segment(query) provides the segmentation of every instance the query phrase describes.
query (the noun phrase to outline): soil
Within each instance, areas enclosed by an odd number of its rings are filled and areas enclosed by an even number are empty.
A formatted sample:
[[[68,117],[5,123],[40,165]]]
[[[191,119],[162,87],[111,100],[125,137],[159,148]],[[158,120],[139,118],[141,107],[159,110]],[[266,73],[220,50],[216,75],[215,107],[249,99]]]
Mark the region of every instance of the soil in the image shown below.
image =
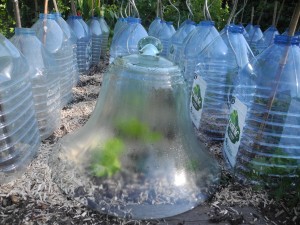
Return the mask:
[[[161,220],[143,221],[126,220],[102,214],[87,208],[80,203],[70,198],[63,194],[51,177],[51,165],[48,165],[48,159],[52,152],[52,148],[63,136],[80,128],[89,118],[95,105],[101,85],[103,74],[106,70],[108,66],[108,56],[99,65],[92,68],[87,75],[82,75],[79,84],[73,89],[74,97],[73,101],[61,110],[62,123],[60,127],[47,139],[43,141],[37,155],[29,166],[26,172],[19,178],[9,183],[0,186],[0,224],[105,224],[109,225],[118,224],[146,224],[195,225],[218,224],[223,225],[228,224],[232,225],[247,224],[283,224],[292,225],[300,224],[300,202],[291,205],[289,200],[285,199],[275,201],[269,194],[268,190],[258,189],[252,186],[248,186],[238,183],[225,168],[224,161],[221,151],[221,143],[214,143],[207,147],[216,158],[222,167],[222,173],[221,182],[214,195],[204,204],[189,211],[183,214]],[[291,200],[293,197],[293,193],[287,193]]]

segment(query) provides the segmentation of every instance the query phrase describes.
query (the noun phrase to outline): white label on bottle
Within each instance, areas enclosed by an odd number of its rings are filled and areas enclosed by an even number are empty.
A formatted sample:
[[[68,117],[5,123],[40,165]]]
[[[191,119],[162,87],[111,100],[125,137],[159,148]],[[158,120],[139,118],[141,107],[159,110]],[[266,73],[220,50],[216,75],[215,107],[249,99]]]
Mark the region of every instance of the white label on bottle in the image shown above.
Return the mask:
[[[228,160],[231,166],[234,167],[236,163],[236,158],[238,151],[242,134],[243,129],[246,117],[247,110],[247,106],[241,102],[238,98],[232,97],[231,101],[231,105],[229,119],[226,130],[225,134],[224,145],[224,149],[226,157]]]
[[[206,82],[199,76],[197,74],[194,79],[194,80],[191,92],[190,105],[190,114],[192,121],[196,127],[198,129],[199,129],[202,111],[205,93],[207,86]]]

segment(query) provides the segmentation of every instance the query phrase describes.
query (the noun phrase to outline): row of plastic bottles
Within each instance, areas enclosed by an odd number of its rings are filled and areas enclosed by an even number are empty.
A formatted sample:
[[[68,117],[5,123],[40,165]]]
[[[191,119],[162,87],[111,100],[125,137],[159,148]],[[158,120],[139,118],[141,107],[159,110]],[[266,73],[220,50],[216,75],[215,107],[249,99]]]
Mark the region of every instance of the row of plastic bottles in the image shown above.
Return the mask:
[[[244,35],[250,46],[254,54],[257,55],[262,52],[274,42],[275,35],[279,35],[279,33],[275,26],[272,25],[263,32],[262,31],[259,25],[255,25],[253,26],[250,22],[245,28]]]
[[[1,120],[0,173],[1,183],[7,182],[17,174],[23,171],[30,161],[32,157],[36,152],[41,140],[43,140],[50,136],[60,125],[60,109],[72,100],[72,87],[76,85],[79,79],[79,72],[83,72],[88,70],[92,58],[94,64],[100,63],[101,47],[103,47],[105,56],[106,48],[103,44],[108,42],[102,38],[108,38],[109,29],[103,18],[92,18],[89,23],[89,28],[81,17],[69,17],[69,21],[78,21],[77,25],[71,26],[63,19],[59,13],[45,15],[41,13],[39,20],[30,28],[15,28],[15,34],[10,41],[1,35],[0,76],[0,106],[1,110],[0,115]],[[99,41],[93,45],[97,48],[90,53],[90,49],[92,41]],[[84,70],[79,71],[78,68],[81,64],[83,60],[85,64]],[[90,32],[91,40],[87,38]],[[105,27],[101,30],[101,24]],[[103,30],[106,36],[102,35]],[[80,45],[84,42],[85,46]]]
[[[191,95],[190,111],[192,120],[200,132],[200,136],[204,142],[224,142],[224,152],[231,166],[235,168],[240,177],[244,174],[243,179],[255,180],[253,176],[260,177],[263,169],[266,176],[297,176],[296,172],[299,167],[297,161],[300,157],[299,149],[294,151],[288,149],[296,147],[288,147],[283,151],[278,143],[272,143],[268,150],[262,149],[260,154],[255,150],[260,144],[266,148],[265,144],[261,142],[264,133],[267,137],[271,131],[264,131],[255,138],[259,129],[262,125],[262,118],[257,118],[254,123],[253,118],[260,109],[261,111],[259,116],[263,118],[265,108],[269,103],[263,98],[268,98],[272,92],[264,89],[268,82],[260,82],[264,91],[264,96],[259,92],[258,83],[253,82],[256,75],[253,71],[248,74],[249,78],[239,75],[245,70],[255,70],[255,66],[259,67],[260,65],[254,55],[261,54],[257,57],[272,59],[272,53],[282,58],[284,53],[273,52],[269,50],[269,56],[265,55],[270,46],[287,45],[291,44],[291,48],[298,44],[294,41],[283,42],[285,37],[278,36],[274,42],[274,38],[279,32],[272,26],[262,33],[257,25],[246,31],[242,25],[229,24],[219,33],[214,26],[213,21],[202,21],[198,25],[187,19],[172,36],[166,27],[172,25],[156,18],[149,28],[149,35],[160,38],[165,49],[161,55],[166,56],[174,62],[179,63],[190,91]],[[236,112],[231,109],[238,105],[242,110],[251,106],[255,108],[253,114],[249,116],[249,123],[248,137],[244,139],[248,145],[245,150],[241,150],[239,159],[236,159],[238,150],[229,148],[229,139],[235,144],[240,142],[241,128],[234,127],[231,122],[238,123],[236,118],[246,119],[247,114],[244,110],[240,116],[236,116]],[[253,100],[256,95],[262,97],[259,107],[249,101],[242,101],[235,97],[235,89],[238,83],[245,80],[253,79],[250,86],[244,85],[239,90],[248,95],[252,87],[251,96]],[[120,32],[129,22],[123,18],[118,21],[114,32]],[[277,172],[284,162],[294,170],[287,170],[285,175],[281,171]],[[281,128],[288,126],[282,118],[279,131],[286,130],[293,131],[288,128]],[[277,130],[276,137],[289,144],[285,135],[280,136]],[[283,112],[276,112],[270,117],[275,118]],[[235,160],[243,162],[235,167]],[[255,164],[255,160],[263,156],[268,158],[260,159]],[[294,138],[298,137],[294,128]],[[129,50],[122,55],[130,54]],[[297,81],[297,77],[293,77],[295,83]],[[281,117],[286,117],[286,112]],[[255,140],[260,140],[254,145]],[[165,35],[159,35],[160,31]],[[264,67],[262,71],[268,71]],[[287,152],[293,154],[287,156]],[[265,168],[261,167],[264,163]],[[169,37],[164,39],[161,37]]]
[[[201,21],[198,25],[187,19],[169,40],[170,45],[168,58],[181,66],[187,84],[191,92],[190,110],[192,121],[199,130],[201,139],[207,143],[224,141],[223,152],[230,166],[241,179],[253,182],[270,178],[269,183],[274,182],[274,177],[283,177],[294,178],[300,176],[299,162],[300,156],[300,145],[296,140],[300,137],[297,130],[300,125],[299,114],[299,109],[296,105],[298,88],[298,58],[299,50],[297,37],[292,40],[289,36],[277,36],[279,33],[275,27],[271,25],[263,34],[259,26],[248,25],[245,29],[242,25],[229,24],[219,33],[214,26],[213,21]],[[157,17],[149,27],[149,34],[156,35],[157,27],[161,26],[161,20]],[[277,94],[271,109],[267,109],[271,102],[270,97],[274,91]],[[284,61],[286,63],[282,71],[278,65]],[[273,78],[281,72],[281,76],[277,80]],[[276,85],[284,90],[273,89]],[[241,137],[243,128],[245,133]],[[260,129],[262,133],[257,133]]]
[[[270,46],[255,57],[245,37],[243,26],[230,24],[219,35],[216,31],[214,36],[201,50],[201,46],[195,47],[198,43],[203,44],[211,31],[204,36],[197,35],[190,49],[184,55],[184,50],[188,49],[186,44],[181,56],[187,57],[181,60],[186,80],[189,85],[193,84],[191,91],[190,108],[192,121],[199,130],[201,140],[210,143],[217,141],[224,142],[223,151],[231,169],[235,172],[238,177],[245,181],[257,182],[268,179],[268,184],[274,184],[276,179],[291,178],[299,178],[300,174],[299,163],[300,155],[299,134],[298,130],[300,125],[298,96],[299,64],[299,38],[279,35],[272,39]],[[197,33],[197,27],[191,32],[190,36]],[[203,41],[197,43],[197,37]],[[187,74],[187,68],[191,70]]]

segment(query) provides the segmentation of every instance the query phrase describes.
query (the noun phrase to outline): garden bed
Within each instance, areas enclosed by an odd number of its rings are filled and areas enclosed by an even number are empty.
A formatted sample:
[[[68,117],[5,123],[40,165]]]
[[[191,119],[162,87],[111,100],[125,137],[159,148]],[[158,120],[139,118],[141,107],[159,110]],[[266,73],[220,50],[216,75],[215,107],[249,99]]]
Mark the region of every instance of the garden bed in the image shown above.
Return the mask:
[[[231,224],[235,225],[242,224],[300,224],[300,203],[288,207],[288,202],[282,200],[276,201],[271,198],[266,190],[256,190],[252,187],[248,186],[244,186],[235,182],[231,175],[223,169],[222,174],[221,183],[216,192],[208,202],[184,214],[162,220],[148,221],[141,221],[125,220],[101,214],[85,207],[80,203],[65,196],[51,178],[51,170],[48,164],[48,159],[52,152],[53,147],[61,137],[80,128],[89,118],[95,105],[101,85],[103,73],[109,64],[107,59],[97,67],[93,67],[88,74],[81,77],[78,86],[73,89],[74,96],[74,100],[62,110],[62,122],[60,128],[56,130],[54,134],[43,142],[36,157],[33,161],[24,175],[18,179],[0,187],[0,224],[118,224],[172,224],[176,225],[185,224]],[[210,151],[224,168],[224,164],[221,152],[221,144],[214,144],[208,147]]]

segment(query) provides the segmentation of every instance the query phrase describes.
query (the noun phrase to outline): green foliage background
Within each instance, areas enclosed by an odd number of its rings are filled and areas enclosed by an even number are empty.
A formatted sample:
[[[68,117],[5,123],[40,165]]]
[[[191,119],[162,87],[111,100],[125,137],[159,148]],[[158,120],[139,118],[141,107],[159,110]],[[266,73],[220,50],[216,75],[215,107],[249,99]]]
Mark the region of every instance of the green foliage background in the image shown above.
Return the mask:
[[[269,0],[264,8],[262,1],[248,0],[248,3],[245,9],[242,22],[246,24],[250,21],[251,7],[254,6],[255,10],[254,24],[256,23],[262,8],[265,10],[260,24],[263,30],[267,28],[271,25],[273,12],[274,2]],[[101,9],[98,4],[100,0],[95,0],[95,6],[94,15],[104,15],[106,20],[112,29],[117,19],[120,15],[121,0],[101,0]],[[208,0],[211,2],[210,11],[211,17],[215,21],[217,29],[221,30],[227,22],[232,6],[232,0]],[[15,25],[13,11],[12,0],[0,0],[0,32],[7,37],[11,37],[13,34],[13,29]],[[30,27],[37,19],[39,13],[43,11],[44,0],[37,0],[38,4],[37,12],[35,8],[34,0],[19,0],[22,24],[23,27]],[[151,22],[156,16],[156,6],[157,0],[135,0],[136,4],[145,27],[148,27]],[[278,24],[278,28],[282,33],[288,25],[290,21],[293,10],[295,8],[296,0],[288,0],[286,2]],[[162,0],[163,3],[164,19],[168,21],[173,21],[176,27],[179,16],[178,18],[178,12],[170,5],[168,0]],[[78,10],[86,20],[92,15],[92,0],[75,0]],[[203,8],[204,0],[191,0],[192,9],[194,14],[193,20],[198,22],[204,19]],[[174,5],[180,10],[181,22],[188,18],[189,13],[186,5],[185,0],[171,0]],[[65,19],[71,14],[70,4],[70,0],[57,0],[59,9]],[[54,11],[53,2],[49,0],[49,11]],[[242,6],[243,1],[239,0],[238,9]],[[236,22],[241,22],[240,17],[238,17]],[[283,0],[279,0],[280,4]],[[124,0],[125,4],[128,1]]]

